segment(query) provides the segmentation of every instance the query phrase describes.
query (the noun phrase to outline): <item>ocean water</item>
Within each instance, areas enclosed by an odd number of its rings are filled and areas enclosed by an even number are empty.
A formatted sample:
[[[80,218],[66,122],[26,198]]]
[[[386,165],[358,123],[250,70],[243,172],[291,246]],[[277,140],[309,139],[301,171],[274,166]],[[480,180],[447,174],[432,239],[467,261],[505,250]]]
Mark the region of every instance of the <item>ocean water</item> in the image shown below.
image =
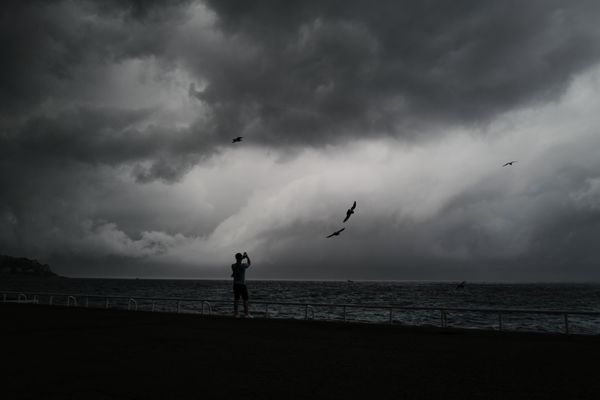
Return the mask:
[[[393,309],[391,318],[392,324],[439,326],[442,318],[439,308],[556,310],[600,312],[600,284],[542,284],[468,283],[464,289],[457,289],[455,282],[290,281],[248,281],[253,315],[272,318],[308,318],[374,323],[390,323],[390,307],[430,307],[436,310],[413,310]],[[93,307],[105,307],[106,299],[83,296],[122,296],[122,299],[109,299],[109,307],[114,308],[134,307],[127,298],[136,298],[138,310],[177,311],[177,300],[151,300],[142,298],[161,298],[209,300],[204,309],[201,301],[183,301],[179,303],[180,311],[191,313],[208,312],[209,303],[213,314],[232,314],[232,297],[231,282],[222,280],[160,280],[128,279],[12,279],[0,280],[0,294],[4,291],[64,293],[74,295],[79,305],[87,304]],[[554,315],[502,313],[501,320],[503,330],[563,332],[565,328],[564,315]],[[500,322],[498,314],[473,311],[450,311],[446,313],[447,326],[498,330]],[[569,333],[600,334],[600,316],[588,316],[568,315]],[[66,297],[54,296],[53,304],[66,304]],[[38,296],[39,303],[48,303],[48,296]],[[281,305],[272,303],[303,303],[300,305]],[[361,308],[360,305],[375,306],[380,308]],[[338,306],[328,306],[315,304],[333,304]],[[302,304],[313,304],[309,309]],[[355,306],[346,307],[345,314],[343,304]]]

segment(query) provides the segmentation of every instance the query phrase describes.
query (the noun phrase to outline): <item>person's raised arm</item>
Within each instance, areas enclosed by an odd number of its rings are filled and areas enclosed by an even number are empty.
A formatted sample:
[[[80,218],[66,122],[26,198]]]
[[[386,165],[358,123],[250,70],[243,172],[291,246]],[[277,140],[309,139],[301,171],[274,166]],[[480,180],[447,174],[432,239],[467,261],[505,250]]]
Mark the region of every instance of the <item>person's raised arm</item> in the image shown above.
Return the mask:
[[[245,259],[246,257],[248,267],[252,266],[251,265],[251,261],[249,257],[245,251],[243,255]]]

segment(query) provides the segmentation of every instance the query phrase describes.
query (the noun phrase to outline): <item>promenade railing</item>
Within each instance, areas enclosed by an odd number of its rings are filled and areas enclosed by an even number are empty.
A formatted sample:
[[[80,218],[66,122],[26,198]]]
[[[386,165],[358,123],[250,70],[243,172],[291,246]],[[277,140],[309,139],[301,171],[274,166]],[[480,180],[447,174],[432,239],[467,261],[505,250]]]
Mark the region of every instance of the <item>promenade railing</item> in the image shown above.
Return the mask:
[[[482,329],[505,331],[561,332],[565,334],[600,334],[600,312],[594,311],[493,308],[430,307],[408,306],[388,304],[346,304],[324,303],[282,302],[270,300],[259,299],[251,301],[251,312],[257,317],[373,323],[383,323],[393,325],[428,326]],[[233,315],[233,301],[224,299],[189,298],[177,297],[153,297],[88,294],[0,291],[0,301],[7,303],[19,303],[42,304],[70,307],[116,308],[137,311],[181,313],[191,313],[203,315]]]

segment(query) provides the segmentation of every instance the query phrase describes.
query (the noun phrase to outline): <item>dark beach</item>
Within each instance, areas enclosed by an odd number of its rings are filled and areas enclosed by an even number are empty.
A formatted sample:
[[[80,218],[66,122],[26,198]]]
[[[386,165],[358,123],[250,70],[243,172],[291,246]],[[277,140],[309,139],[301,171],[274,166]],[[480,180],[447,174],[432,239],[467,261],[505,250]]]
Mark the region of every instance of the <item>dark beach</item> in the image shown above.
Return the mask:
[[[600,337],[592,337],[416,328],[334,323],[230,318],[9,304],[0,306],[2,352],[0,367],[3,379],[2,399],[115,399],[262,398],[324,398],[475,399],[596,399],[600,390],[596,361],[600,358]]]

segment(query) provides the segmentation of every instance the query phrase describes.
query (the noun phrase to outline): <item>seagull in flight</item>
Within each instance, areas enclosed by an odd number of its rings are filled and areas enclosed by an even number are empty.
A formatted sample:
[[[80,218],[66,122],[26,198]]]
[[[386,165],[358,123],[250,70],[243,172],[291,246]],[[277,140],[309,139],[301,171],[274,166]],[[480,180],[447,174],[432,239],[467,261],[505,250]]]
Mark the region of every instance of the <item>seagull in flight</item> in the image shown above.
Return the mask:
[[[326,238],[330,238],[334,236],[339,236],[340,233],[346,229],[344,228],[341,229],[333,233],[326,237]]]
[[[511,161],[504,164],[503,167],[507,166],[511,166],[518,161],[516,161],[515,159],[515,161]]]
[[[243,138],[244,137],[237,137],[233,139],[232,138],[232,143],[234,143],[241,142]]]
[[[356,206],[356,202],[355,200],[351,208],[347,210],[345,219],[343,221],[344,223],[349,219],[352,214],[354,214],[354,210]]]

